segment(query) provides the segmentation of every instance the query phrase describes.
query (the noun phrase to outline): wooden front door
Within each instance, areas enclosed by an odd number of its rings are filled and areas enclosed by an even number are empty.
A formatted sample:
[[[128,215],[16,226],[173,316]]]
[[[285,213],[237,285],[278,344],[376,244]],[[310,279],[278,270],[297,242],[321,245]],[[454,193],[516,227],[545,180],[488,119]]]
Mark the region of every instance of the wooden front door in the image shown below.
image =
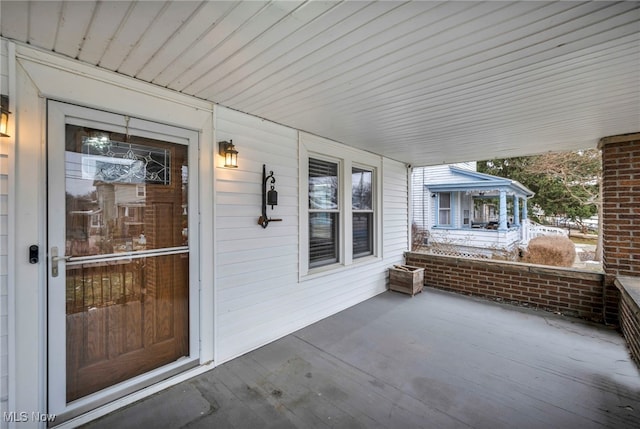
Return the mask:
[[[50,371],[61,371],[66,375],[50,377],[49,396],[54,411],[60,412],[89,398],[112,398],[132,390],[130,379],[145,380],[145,375],[190,357],[189,300],[190,247],[189,242],[189,141],[166,141],[167,134],[153,132],[154,124],[130,126],[131,119],[55,103],[59,111],[78,110],[89,118],[76,118],[74,114],[64,114],[64,123],[50,127],[49,144],[49,312]],[[92,114],[101,120],[91,121]]]

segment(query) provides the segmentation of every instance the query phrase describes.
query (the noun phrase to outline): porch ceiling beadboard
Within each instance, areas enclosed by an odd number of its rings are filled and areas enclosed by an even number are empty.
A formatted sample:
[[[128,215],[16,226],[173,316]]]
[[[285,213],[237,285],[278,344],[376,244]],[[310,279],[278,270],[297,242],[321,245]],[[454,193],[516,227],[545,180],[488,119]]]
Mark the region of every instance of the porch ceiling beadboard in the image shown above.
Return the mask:
[[[299,129],[414,165],[425,165],[591,147],[603,136],[640,130],[640,11],[638,2],[346,2],[321,1],[249,2],[148,1],[18,2],[3,0],[0,6],[2,37],[25,43]]]

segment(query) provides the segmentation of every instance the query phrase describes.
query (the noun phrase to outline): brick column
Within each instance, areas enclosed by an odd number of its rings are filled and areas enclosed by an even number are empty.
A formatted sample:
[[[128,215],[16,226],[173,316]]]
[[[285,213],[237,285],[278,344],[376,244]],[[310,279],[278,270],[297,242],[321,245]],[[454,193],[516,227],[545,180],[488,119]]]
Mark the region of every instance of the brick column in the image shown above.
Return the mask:
[[[640,132],[602,138],[597,147],[602,150],[603,173],[602,184],[603,206],[602,210],[603,240],[603,265],[605,273],[605,289],[604,298],[605,322],[617,323],[619,294],[614,284],[616,276],[640,276]]]

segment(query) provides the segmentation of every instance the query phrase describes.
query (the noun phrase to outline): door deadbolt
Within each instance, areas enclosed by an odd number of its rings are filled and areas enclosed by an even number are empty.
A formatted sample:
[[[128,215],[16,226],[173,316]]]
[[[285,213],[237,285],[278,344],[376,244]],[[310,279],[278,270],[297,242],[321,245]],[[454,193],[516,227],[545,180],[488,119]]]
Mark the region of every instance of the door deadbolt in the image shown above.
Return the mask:
[[[29,263],[32,264],[37,264],[39,261],[39,246],[37,245],[31,245],[29,248]]]

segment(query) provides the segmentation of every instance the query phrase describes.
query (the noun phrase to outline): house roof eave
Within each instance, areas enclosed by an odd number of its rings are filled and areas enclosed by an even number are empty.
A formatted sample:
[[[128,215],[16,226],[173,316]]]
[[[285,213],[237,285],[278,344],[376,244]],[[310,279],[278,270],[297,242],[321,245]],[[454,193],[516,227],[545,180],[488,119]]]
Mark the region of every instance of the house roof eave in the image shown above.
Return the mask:
[[[431,192],[462,192],[485,191],[490,191],[494,190],[498,191],[503,190],[510,194],[513,194],[523,198],[529,198],[533,197],[534,193],[521,185],[519,187],[511,181],[506,181],[502,182],[471,182],[452,184],[423,185]]]
[[[531,198],[536,194],[528,188],[517,181],[510,179],[469,170],[454,166],[449,166],[451,173],[473,179],[467,182],[454,183],[424,184],[431,192],[443,192],[481,190],[504,190],[525,198]]]

